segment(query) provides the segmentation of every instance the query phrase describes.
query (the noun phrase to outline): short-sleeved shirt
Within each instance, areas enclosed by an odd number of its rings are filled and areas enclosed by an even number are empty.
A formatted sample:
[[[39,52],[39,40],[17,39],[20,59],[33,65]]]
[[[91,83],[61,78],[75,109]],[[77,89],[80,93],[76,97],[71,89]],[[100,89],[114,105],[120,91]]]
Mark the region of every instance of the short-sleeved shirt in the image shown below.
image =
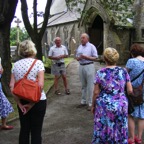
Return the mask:
[[[76,53],[76,57],[79,57],[80,55],[84,55],[88,56],[95,57],[97,58],[98,56],[96,47],[92,44],[88,42],[88,44],[87,42],[85,46],[81,45],[79,46]],[[93,61],[83,59],[79,61],[80,64],[89,63]]]
[[[34,61],[36,59],[30,58],[24,58],[26,59],[22,59],[18,61],[15,63],[14,64],[14,68],[13,66],[12,72],[14,75],[15,80],[17,81],[23,78],[24,76],[27,72]],[[42,61],[38,60],[37,61],[28,75],[28,77],[27,78],[31,80],[36,81],[37,75],[38,77],[38,72],[43,71],[45,71],[45,69]],[[41,96],[41,100],[45,100],[46,98],[45,92],[43,91],[42,90]]]
[[[54,46],[50,48],[49,55],[49,56],[56,57],[62,55],[68,55],[68,52],[65,46],[63,45],[60,46],[62,47],[57,47],[55,44]],[[64,63],[64,59],[63,58],[59,60],[53,60],[53,62],[58,63],[62,63],[60,62]]]
[[[133,58],[129,59],[126,65],[126,68],[129,69],[129,73],[131,80],[135,78],[135,77],[141,73],[144,68],[144,61],[142,61],[136,58]],[[139,79],[138,77],[134,82],[133,80],[132,84],[135,88],[136,87],[137,87],[142,84],[142,82],[144,79],[144,73],[140,76],[139,75]]]

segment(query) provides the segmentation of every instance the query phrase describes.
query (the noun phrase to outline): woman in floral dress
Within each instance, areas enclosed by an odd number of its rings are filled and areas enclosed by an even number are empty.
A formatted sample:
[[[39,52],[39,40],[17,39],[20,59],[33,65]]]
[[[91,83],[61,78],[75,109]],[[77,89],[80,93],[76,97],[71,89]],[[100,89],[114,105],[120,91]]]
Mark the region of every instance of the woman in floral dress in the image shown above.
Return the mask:
[[[95,84],[94,94],[93,98],[92,111],[94,114],[94,131],[93,135],[92,144],[128,144],[128,104],[127,99],[124,92],[125,86],[126,84],[127,86],[127,91],[128,93],[132,93],[132,87],[131,85],[129,76],[126,70],[120,67],[116,66],[116,62],[118,61],[119,57],[119,55],[117,51],[113,48],[106,48],[104,52],[104,59],[106,63],[106,67],[101,69],[102,70],[97,71],[94,82]]]
[[[2,123],[2,125],[0,127],[2,130],[8,130],[13,129],[13,126],[8,126],[6,123],[6,119],[11,112],[13,112],[13,109],[11,105],[3,92],[1,82],[1,78],[3,71],[3,69],[1,65],[1,58],[0,61],[0,115]]]

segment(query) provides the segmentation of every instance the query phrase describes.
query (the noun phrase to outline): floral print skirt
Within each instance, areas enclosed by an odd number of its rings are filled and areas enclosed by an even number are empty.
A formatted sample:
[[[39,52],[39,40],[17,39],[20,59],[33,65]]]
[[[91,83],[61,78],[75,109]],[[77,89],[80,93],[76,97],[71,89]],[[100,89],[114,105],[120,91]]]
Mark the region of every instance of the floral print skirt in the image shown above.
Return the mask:
[[[0,90],[0,117],[5,118],[12,112],[13,112],[13,107],[12,106],[6,97],[1,88]]]
[[[121,96],[121,98],[114,97],[109,95],[105,96],[107,97],[101,97],[96,100],[96,106],[94,120],[94,131],[93,135],[92,144],[128,144],[128,111],[127,113],[128,105],[127,100],[125,96]]]

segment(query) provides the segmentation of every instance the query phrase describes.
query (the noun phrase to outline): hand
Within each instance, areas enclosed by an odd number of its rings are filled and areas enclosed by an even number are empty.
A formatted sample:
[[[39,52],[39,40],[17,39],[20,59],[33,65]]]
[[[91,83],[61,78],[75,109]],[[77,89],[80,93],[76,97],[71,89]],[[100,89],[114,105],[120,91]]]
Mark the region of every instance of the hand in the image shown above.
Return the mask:
[[[23,105],[23,106],[26,110],[26,113],[23,114],[26,114],[34,105],[34,103],[31,103],[27,104]]]
[[[34,103],[28,103],[30,104],[21,105],[23,104],[18,104],[18,105],[21,110],[24,116],[34,105]]]
[[[56,60],[59,60],[63,58],[63,56],[61,55],[59,56],[58,57],[57,55]]]
[[[27,112],[26,108],[20,103],[18,105],[23,114],[25,115]]]
[[[92,106],[91,111],[94,115],[95,113],[95,108],[96,107]]]
[[[87,61],[88,57],[89,56],[84,55],[81,55],[80,58],[82,59],[86,59]]]
[[[14,87],[10,87],[10,91],[13,92]]]

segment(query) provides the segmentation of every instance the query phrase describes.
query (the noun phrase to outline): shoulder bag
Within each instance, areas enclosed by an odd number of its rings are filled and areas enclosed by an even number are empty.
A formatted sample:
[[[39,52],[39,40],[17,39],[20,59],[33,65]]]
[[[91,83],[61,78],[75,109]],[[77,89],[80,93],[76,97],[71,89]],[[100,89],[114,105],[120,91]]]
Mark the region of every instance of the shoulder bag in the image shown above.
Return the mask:
[[[13,94],[14,94],[20,98],[21,99],[22,99],[32,102],[36,103],[39,102],[41,95],[41,89],[38,83],[38,79],[35,80],[37,81],[34,81],[27,79],[27,77],[29,73],[35,64],[37,60],[34,60],[34,61],[28,71],[24,76],[24,77],[17,82],[16,82],[13,90]]]
[[[143,96],[143,82],[142,80],[142,84],[139,86],[135,88],[134,86],[133,89],[133,94],[130,95],[131,99],[132,99],[133,103],[134,106],[138,106],[144,103]],[[142,72],[133,79],[130,81],[132,82],[136,80],[138,77],[139,79],[139,75],[140,77],[142,73],[143,75],[144,70],[142,70]]]

